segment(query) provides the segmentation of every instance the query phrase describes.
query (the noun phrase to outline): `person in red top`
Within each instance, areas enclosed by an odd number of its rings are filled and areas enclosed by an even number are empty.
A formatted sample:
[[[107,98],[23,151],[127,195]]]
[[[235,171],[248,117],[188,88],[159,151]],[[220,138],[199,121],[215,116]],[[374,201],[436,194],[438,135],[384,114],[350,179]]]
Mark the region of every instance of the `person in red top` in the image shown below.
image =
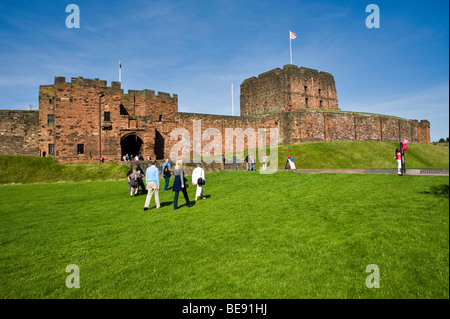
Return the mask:
[[[398,175],[401,175],[402,162],[401,159],[401,152],[400,148],[397,148],[396,151],[395,157],[397,161]]]

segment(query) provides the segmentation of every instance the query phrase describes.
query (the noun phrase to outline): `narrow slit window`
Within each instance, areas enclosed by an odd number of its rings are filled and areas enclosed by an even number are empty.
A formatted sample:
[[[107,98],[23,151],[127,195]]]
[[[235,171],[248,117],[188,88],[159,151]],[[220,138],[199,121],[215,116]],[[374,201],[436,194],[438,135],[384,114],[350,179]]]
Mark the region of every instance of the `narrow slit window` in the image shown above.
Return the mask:
[[[50,155],[54,155],[55,153],[55,151],[54,144],[49,144],[48,147],[48,154]]]
[[[54,123],[54,114],[48,114],[47,119],[48,119],[47,124],[49,125],[53,125]]]

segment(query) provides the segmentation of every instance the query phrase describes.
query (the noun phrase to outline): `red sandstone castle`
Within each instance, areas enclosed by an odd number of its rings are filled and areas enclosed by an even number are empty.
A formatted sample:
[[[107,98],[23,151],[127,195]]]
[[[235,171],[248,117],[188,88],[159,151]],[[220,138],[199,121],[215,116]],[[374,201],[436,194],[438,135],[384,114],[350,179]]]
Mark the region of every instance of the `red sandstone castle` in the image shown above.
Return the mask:
[[[98,161],[101,156],[107,161],[119,161],[124,154],[148,156],[158,159],[167,158],[176,141],[168,138],[175,128],[185,128],[192,134],[194,120],[201,120],[202,129],[215,128],[222,132],[223,138],[225,128],[252,128],[256,130],[278,128],[280,144],[291,144],[309,141],[339,141],[343,140],[368,141],[400,141],[405,138],[414,143],[430,144],[430,125],[428,121],[408,120],[390,116],[344,112],[339,110],[334,78],[331,74],[293,65],[285,65],[282,69],[278,68],[248,79],[242,83],[240,101],[241,117],[224,116],[178,112],[178,95],[146,90],[138,91],[130,90],[125,95],[118,82],[112,82],[110,87],[105,81],[97,79],[72,78],[68,83],[64,77],[55,77],[54,84],[39,86],[39,111],[0,111],[0,137],[1,153],[43,156],[53,156],[57,162],[85,162]],[[235,142],[223,140],[222,144],[224,153],[227,143]],[[204,145],[209,141],[199,141]]]

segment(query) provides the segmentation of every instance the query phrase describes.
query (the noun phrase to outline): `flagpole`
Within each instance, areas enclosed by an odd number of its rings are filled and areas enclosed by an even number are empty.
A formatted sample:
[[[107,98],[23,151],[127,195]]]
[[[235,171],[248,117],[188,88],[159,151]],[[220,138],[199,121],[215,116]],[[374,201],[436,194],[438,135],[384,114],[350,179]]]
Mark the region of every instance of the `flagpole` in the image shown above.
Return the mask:
[[[119,61],[119,82],[121,82],[121,61]]]
[[[234,116],[234,99],[233,86],[233,82],[231,85],[231,89],[232,105],[232,116]]]
[[[292,64],[292,47],[291,42],[292,38],[291,35],[291,31],[289,31],[290,46],[290,64]]]

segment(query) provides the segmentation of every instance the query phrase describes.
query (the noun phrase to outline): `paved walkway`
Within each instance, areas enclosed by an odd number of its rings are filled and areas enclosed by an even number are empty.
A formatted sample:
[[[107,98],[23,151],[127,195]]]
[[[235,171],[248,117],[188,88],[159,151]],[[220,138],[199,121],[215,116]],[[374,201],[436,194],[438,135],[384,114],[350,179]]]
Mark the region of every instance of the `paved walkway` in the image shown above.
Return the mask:
[[[336,173],[359,174],[397,174],[397,169],[299,169],[295,170],[277,170],[281,172],[286,171],[301,173]],[[406,169],[406,175],[432,175],[445,176],[449,176],[449,169]]]

